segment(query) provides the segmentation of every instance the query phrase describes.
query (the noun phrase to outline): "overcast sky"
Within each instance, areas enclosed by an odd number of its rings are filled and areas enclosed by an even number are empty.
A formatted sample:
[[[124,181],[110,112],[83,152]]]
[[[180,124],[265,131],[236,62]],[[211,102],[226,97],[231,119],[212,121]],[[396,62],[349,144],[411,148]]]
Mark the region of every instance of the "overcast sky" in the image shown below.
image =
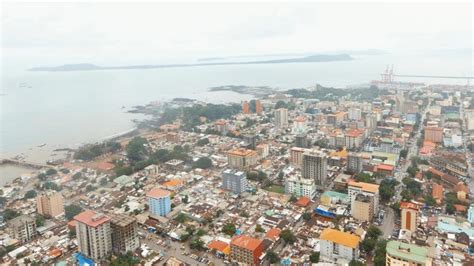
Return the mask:
[[[202,57],[256,54],[316,52],[362,49],[381,49],[386,51],[456,49],[472,47],[473,33],[472,3],[414,4],[408,3],[392,4],[358,3],[268,4],[256,4],[246,3],[234,4],[196,3],[192,4],[138,3],[46,3],[38,4],[9,2],[2,6],[2,57],[7,61],[23,62],[36,65],[90,62],[105,65],[125,63],[165,63]]]

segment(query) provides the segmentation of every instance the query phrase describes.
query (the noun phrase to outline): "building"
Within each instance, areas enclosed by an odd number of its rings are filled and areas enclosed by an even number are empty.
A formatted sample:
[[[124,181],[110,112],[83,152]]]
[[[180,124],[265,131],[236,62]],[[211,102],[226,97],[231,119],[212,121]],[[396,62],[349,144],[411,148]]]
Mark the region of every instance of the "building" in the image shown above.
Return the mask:
[[[308,148],[309,146],[309,142],[306,133],[302,133],[297,135],[296,134],[295,141],[295,146],[301,148]]]
[[[74,219],[76,222],[76,236],[80,253],[96,262],[104,261],[111,255],[112,251],[111,222],[110,222],[111,218],[101,213],[97,213],[91,210],[87,210],[75,216]]]
[[[282,128],[287,128],[288,126],[288,110],[284,108],[280,108],[275,110],[275,122],[277,127]]]
[[[302,116],[298,116],[300,117],[296,117],[293,122],[293,128],[292,130],[294,134],[301,134],[306,132],[307,127],[306,125],[307,121],[306,117]]]
[[[370,198],[370,208],[373,208],[369,211],[373,214],[378,213],[379,197],[379,185],[368,183],[351,181],[348,185],[348,194],[350,199],[351,205],[351,215],[353,215],[353,211],[357,208],[355,208],[356,197],[361,194]]]
[[[260,257],[263,251],[263,241],[261,240],[244,235],[240,235],[233,238],[230,243],[231,253],[231,261],[234,262],[245,265],[259,265],[260,261]]]
[[[170,191],[158,188],[152,188],[146,195],[148,199],[149,210],[152,215],[159,216],[166,216],[171,210],[171,204],[170,195],[171,195]]]
[[[240,194],[246,191],[248,185],[247,180],[246,174],[245,172],[233,169],[227,169],[222,172],[222,187],[223,189],[231,191],[236,194]]]
[[[64,207],[63,198],[60,192],[54,191],[46,191],[48,192],[43,192],[38,195],[36,199],[37,207],[37,212],[42,215],[48,217],[56,217],[60,216],[64,214]]]
[[[334,229],[329,228],[325,228],[320,235],[320,254],[324,257],[333,260],[341,259],[347,261],[347,263],[352,260],[357,260],[359,257],[359,247],[360,237],[354,234],[344,232]]]
[[[437,204],[441,204],[442,201],[444,197],[444,187],[442,185],[434,183],[432,187],[432,195],[435,200],[436,200]]]
[[[242,104],[242,113],[245,114],[250,114],[250,106],[248,102],[246,101],[245,100]]]
[[[363,171],[363,159],[360,153],[358,153],[350,152],[347,157],[347,171],[351,173],[357,174]]]
[[[361,115],[362,113],[360,108],[349,108],[348,113],[348,118],[351,120],[359,120],[361,119]]]
[[[472,225],[474,225],[474,204],[471,204],[468,210],[468,222]]]
[[[228,164],[231,168],[242,169],[247,169],[257,164],[258,156],[257,152],[253,150],[238,148],[239,149],[234,149],[230,151],[227,153],[228,157]]]
[[[244,144],[248,149],[255,150],[257,145],[257,136],[253,134],[248,134],[250,135],[244,135],[243,138]]]
[[[351,213],[354,219],[365,222],[370,222],[374,216],[374,210],[373,206],[372,197],[365,195],[361,194],[357,194],[351,208]]]
[[[307,179],[295,176],[291,176],[285,180],[285,193],[288,194],[294,195],[297,197],[301,197],[303,196],[312,199],[316,196],[317,187],[315,183],[314,179]]]
[[[415,204],[408,202],[400,202],[401,218],[401,229],[403,229],[408,230],[412,232],[416,232],[418,217],[418,206]]]
[[[423,247],[418,246],[413,244],[409,244],[398,241],[388,241],[386,248],[386,266],[432,266],[432,259],[428,255],[428,249]]]
[[[307,149],[297,147],[293,147],[292,149],[291,147],[290,154],[291,159],[290,161],[291,165],[296,168],[301,168],[302,166],[303,159],[303,155],[306,150]]]
[[[214,123],[215,129],[217,131],[222,135],[227,135],[228,131],[227,122],[221,118]]]
[[[263,107],[260,100],[256,100],[255,103],[255,109],[257,114],[261,114],[263,111]]]
[[[112,241],[112,249],[115,255],[125,254],[129,251],[135,251],[140,245],[138,235],[138,227],[136,219],[130,216],[123,214],[116,214],[112,216],[110,223],[111,223]]]
[[[326,185],[327,171],[327,156],[324,152],[317,150],[308,150],[303,154],[302,167],[302,177],[308,179],[314,180],[315,184],[322,187]]]
[[[35,238],[37,234],[36,227],[36,223],[35,219],[30,216],[26,215],[22,215],[17,217],[16,217],[9,221],[8,223],[11,230],[13,234],[13,237],[22,243],[25,243],[30,241]]]
[[[443,141],[443,128],[437,127],[425,127],[424,132],[424,140],[426,141],[430,141],[436,143],[442,143]]]
[[[269,156],[270,149],[269,144],[263,143],[260,144],[256,146],[256,150],[258,155],[258,159],[263,159]]]

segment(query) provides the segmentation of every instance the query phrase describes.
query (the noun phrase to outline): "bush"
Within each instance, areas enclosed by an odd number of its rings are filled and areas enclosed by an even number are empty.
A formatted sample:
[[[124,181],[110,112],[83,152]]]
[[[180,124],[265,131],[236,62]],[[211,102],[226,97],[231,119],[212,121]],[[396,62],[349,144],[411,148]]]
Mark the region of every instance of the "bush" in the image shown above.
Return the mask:
[[[206,169],[211,168],[213,164],[212,165],[212,160],[207,157],[201,157],[194,163],[193,168],[197,168]]]

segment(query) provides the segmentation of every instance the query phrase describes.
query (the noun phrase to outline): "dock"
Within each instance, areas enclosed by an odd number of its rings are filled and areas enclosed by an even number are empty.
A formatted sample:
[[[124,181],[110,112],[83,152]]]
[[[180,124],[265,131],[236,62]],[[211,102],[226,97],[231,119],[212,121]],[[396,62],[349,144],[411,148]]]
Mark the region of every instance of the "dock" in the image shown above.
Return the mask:
[[[7,164],[12,164],[27,167],[37,169],[52,168],[52,166],[45,164],[37,163],[33,162],[23,161],[12,159],[0,159],[0,165]]]

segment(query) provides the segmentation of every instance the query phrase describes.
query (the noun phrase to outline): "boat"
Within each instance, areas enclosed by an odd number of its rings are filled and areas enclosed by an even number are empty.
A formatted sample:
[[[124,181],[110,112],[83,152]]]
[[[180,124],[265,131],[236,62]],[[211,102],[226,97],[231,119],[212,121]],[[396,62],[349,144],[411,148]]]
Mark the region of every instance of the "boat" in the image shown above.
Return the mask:
[[[42,147],[46,146],[46,143],[41,143],[43,144],[38,145],[38,147]]]

